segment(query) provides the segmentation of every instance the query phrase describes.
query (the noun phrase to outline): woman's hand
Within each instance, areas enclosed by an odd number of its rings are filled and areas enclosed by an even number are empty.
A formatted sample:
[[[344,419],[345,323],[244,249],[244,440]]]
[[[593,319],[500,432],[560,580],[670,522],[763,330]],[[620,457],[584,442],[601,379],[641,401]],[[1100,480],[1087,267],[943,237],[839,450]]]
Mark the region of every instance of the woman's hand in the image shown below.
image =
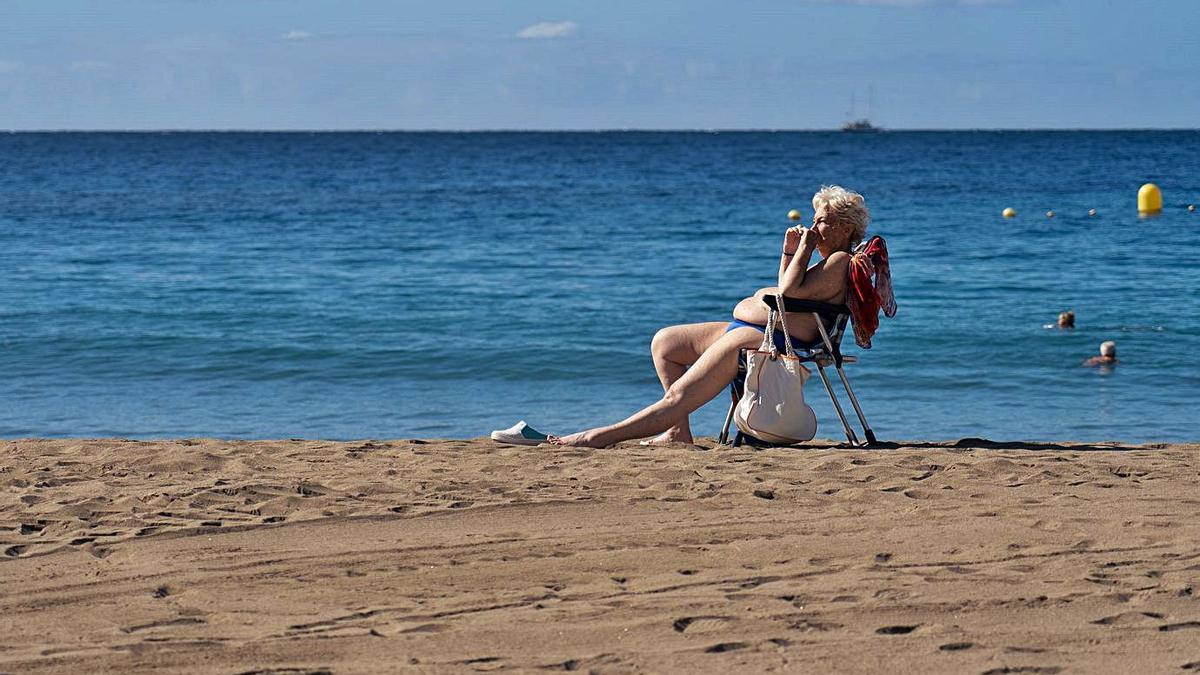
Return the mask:
[[[823,242],[823,235],[814,228],[803,229],[803,233],[799,243],[799,248],[806,250],[816,250],[819,244]]]
[[[803,226],[794,226],[785,231],[785,238],[783,246],[783,255],[794,255],[802,242],[803,233],[807,231]]]
[[[783,255],[794,255],[798,250],[802,249],[811,251],[816,249],[819,242],[823,239],[819,233],[814,229],[801,226],[796,226],[786,230],[783,251]]]

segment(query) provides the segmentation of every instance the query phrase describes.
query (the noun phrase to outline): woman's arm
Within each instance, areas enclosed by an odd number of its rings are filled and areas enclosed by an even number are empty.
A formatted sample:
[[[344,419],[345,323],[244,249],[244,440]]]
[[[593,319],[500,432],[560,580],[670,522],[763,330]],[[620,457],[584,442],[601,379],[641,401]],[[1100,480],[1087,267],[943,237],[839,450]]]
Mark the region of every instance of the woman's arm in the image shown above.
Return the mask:
[[[786,297],[826,301],[839,295],[846,285],[850,253],[838,251],[833,253],[827,258],[807,269],[800,267],[797,284],[788,286],[780,285],[782,292]],[[811,255],[811,250],[803,261],[806,265]],[[800,257],[803,253],[798,253],[796,257]]]
[[[797,288],[804,282],[808,265],[813,253],[816,249],[816,235],[809,229],[798,226],[788,230],[785,235],[785,240],[777,279],[778,287],[785,293],[789,290]]]
[[[816,230],[798,227],[789,229],[785,237],[778,278],[778,288],[787,297],[822,300],[839,295],[846,283],[847,268],[850,258],[848,253],[840,251],[833,253],[827,258],[809,268],[809,263],[821,236]]]

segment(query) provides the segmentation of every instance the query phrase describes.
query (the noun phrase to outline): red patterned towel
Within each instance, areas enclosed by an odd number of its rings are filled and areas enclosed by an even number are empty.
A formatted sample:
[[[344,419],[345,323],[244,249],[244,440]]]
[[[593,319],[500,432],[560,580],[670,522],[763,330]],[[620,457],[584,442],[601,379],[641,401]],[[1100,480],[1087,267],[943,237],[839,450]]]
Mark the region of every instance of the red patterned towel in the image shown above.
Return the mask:
[[[894,317],[897,307],[893,292],[886,243],[880,236],[873,236],[862,250],[853,255],[850,262],[847,302],[850,311],[857,344],[864,349],[871,349],[871,339],[880,324],[878,314],[881,309],[887,317]]]

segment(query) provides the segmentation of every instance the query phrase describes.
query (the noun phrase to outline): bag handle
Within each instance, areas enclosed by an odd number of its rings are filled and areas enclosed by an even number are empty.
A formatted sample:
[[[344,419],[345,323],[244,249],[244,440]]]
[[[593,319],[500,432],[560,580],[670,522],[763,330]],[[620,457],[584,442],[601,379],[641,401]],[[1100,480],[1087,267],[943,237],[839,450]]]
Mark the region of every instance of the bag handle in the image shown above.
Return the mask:
[[[776,307],[780,309],[769,308],[767,325],[764,334],[764,338],[759,351],[777,353],[778,349],[774,342],[774,333],[776,329],[777,322],[782,325],[782,331],[785,337],[784,342],[784,352],[787,356],[792,358],[796,357],[791,341],[791,337],[787,327],[786,318],[782,294],[776,294]]]
[[[783,293],[776,294],[779,318],[785,338],[785,344],[786,352],[789,357],[795,357],[795,353],[792,345],[790,332],[787,325],[786,312]]]
[[[774,309],[769,309],[767,323],[764,332],[764,337],[761,345],[758,351],[772,353],[778,353],[774,344],[773,335],[776,324],[776,314]]]

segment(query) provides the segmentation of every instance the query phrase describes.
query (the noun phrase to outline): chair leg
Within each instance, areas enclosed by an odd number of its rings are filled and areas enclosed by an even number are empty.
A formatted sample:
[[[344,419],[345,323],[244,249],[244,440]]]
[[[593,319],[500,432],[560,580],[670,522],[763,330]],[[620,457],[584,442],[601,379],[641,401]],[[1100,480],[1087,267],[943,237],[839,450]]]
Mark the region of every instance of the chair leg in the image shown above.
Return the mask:
[[[729,430],[732,422],[736,407],[739,401],[735,393],[731,388],[732,400],[729,409],[725,418],[724,424],[718,439],[719,444],[724,445],[726,444],[728,440]]]
[[[842,423],[848,439],[851,445],[858,446],[859,442],[845,415],[828,378],[824,370],[824,366],[817,364],[819,374],[830,397],[832,403]]]
[[[868,444],[876,444],[877,440],[873,431],[867,421],[855,394],[841,366],[837,365],[837,370],[854,409],[863,428],[865,437]]]
[[[738,373],[730,384],[731,405],[727,413],[721,433],[717,441],[723,445],[729,441],[729,430],[738,404],[744,394],[744,384],[743,379],[746,371],[745,358],[745,349],[739,351],[738,362]],[[735,436],[733,446],[737,447],[741,441],[741,434],[740,429]]]

